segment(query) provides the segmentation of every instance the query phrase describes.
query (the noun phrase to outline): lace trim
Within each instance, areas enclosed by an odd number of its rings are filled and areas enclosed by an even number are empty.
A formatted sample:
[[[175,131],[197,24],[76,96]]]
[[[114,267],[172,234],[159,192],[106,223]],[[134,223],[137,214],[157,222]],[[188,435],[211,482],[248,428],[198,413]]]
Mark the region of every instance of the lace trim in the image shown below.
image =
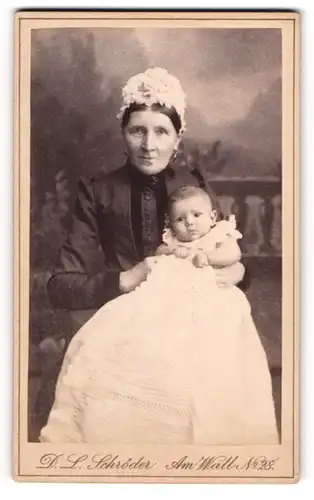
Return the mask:
[[[180,117],[181,125],[180,134],[186,129],[185,117],[186,103],[186,96],[178,79],[174,76],[168,73],[166,69],[158,67],[153,68],[149,68],[143,73],[136,74],[129,79],[122,90],[122,104],[119,112],[117,118],[122,119],[125,110],[133,103],[144,104],[149,107],[154,104],[159,103],[170,109],[173,105]]]
[[[112,391],[113,392],[106,392],[102,393],[102,395],[113,401],[118,400],[126,400],[132,403],[143,407],[147,409],[151,409],[167,411],[175,414],[181,416],[189,417],[189,412],[186,410],[173,407],[160,403],[151,402],[142,400],[133,396],[126,395]],[[98,399],[99,394],[94,396],[92,394],[82,393],[82,397],[84,406],[88,406],[88,398],[93,399]]]

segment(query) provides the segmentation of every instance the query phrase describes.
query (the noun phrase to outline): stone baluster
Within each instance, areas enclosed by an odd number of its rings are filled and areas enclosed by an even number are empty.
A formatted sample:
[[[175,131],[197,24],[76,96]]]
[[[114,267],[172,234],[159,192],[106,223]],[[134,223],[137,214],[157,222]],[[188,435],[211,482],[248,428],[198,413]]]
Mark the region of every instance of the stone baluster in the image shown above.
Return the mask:
[[[276,194],[271,200],[271,203],[273,208],[273,212],[272,223],[270,233],[270,243],[274,250],[281,253],[282,247],[282,199],[280,194]]]
[[[226,218],[230,215],[235,213],[236,206],[235,205],[235,198],[231,196],[221,195],[223,196],[219,196],[219,202],[221,211],[224,218]]]
[[[246,196],[244,202],[246,206],[246,217],[244,227],[244,240],[247,252],[254,255],[258,255],[261,251],[265,244],[264,225],[265,205],[265,201],[261,196],[250,195]]]

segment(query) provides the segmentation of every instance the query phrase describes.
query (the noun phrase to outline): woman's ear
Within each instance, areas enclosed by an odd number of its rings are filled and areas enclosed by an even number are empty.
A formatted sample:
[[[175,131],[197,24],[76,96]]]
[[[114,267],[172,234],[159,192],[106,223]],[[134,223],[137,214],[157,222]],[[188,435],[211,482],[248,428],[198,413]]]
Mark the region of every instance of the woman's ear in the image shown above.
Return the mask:
[[[212,226],[213,225],[215,225],[217,221],[217,211],[215,210],[214,209],[211,213]]]
[[[174,145],[175,149],[179,150],[178,149],[181,141],[182,135],[182,134],[180,131],[177,135],[177,136],[175,143],[175,147]]]

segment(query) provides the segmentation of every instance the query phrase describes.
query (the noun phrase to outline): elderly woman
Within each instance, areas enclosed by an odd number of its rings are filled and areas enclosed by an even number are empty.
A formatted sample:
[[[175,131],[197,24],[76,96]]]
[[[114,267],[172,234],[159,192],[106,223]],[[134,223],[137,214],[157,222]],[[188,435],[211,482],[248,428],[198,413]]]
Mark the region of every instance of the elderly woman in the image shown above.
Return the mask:
[[[127,156],[127,164],[111,173],[102,173],[86,182],[80,181],[79,188],[71,230],[67,240],[60,252],[56,266],[48,283],[48,290],[52,303],[57,307],[71,310],[96,309],[121,294],[131,291],[141,282],[147,271],[143,260],[154,252],[160,242],[165,223],[168,196],[176,189],[183,185],[200,185],[206,187],[212,199],[216,199],[199,170],[192,172],[187,168],[174,168],[172,164],[185,127],[185,96],[177,79],[162,69],[156,68],[135,76],[128,81],[122,92],[123,104],[119,114]],[[234,284],[243,280],[244,270],[242,263],[217,271],[217,280]],[[100,244],[104,257],[103,269],[96,273],[92,273],[93,257]]]
[[[178,80],[164,69],[154,68],[132,77],[122,90],[122,104],[118,117],[121,121],[121,127],[127,158],[125,165],[111,173],[104,172],[86,181],[80,181],[71,228],[67,240],[61,249],[54,269],[48,282],[48,292],[53,306],[71,311],[74,318],[74,330],[79,328],[93,313],[109,301],[136,288],[145,278],[149,271],[145,258],[152,255],[161,242],[167,214],[167,201],[170,194],[183,185],[202,186],[208,193],[213,203],[213,208],[219,213],[218,203],[203,174],[198,170],[191,171],[186,167],[175,167],[173,162],[185,128],[185,95]],[[243,289],[248,285],[248,277],[241,262],[216,270],[217,284],[238,284]],[[38,412],[42,414],[40,426],[44,424],[52,402],[52,396],[44,384],[37,402]],[[99,247],[104,258],[101,269],[95,270],[95,256],[99,256]],[[54,374],[50,371],[47,375],[48,383],[57,376],[59,368],[56,364]],[[43,348],[56,348],[50,338],[49,342],[44,341]],[[61,334],[56,331],[56,338]]]

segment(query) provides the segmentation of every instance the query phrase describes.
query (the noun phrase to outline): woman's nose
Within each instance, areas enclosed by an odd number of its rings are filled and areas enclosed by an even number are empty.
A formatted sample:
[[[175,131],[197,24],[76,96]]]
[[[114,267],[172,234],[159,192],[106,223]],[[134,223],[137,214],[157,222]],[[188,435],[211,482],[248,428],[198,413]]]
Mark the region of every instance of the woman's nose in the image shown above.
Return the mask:
[[[149,134],[146,134],[143,140],[142,146],[144,150],[149,151],[155,150],[156,146],[154,134],[147,133]]]

